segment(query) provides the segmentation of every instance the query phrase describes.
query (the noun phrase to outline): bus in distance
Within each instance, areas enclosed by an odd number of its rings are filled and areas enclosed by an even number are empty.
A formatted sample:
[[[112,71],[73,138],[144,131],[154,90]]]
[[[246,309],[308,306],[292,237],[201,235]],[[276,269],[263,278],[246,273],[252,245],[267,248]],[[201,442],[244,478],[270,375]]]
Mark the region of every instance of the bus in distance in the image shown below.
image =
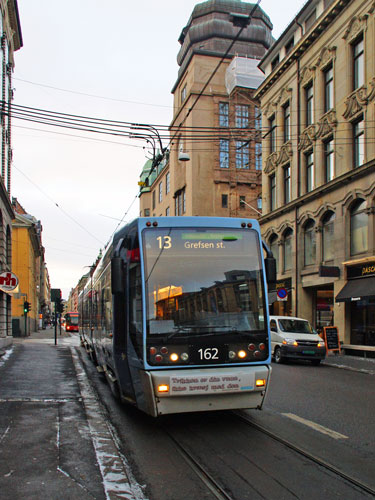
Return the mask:
[[[67,312],[65,315],[65,331],[70,332],[75,331],[73,332],[78,332],[79,330],[79,316],[78,312]]]

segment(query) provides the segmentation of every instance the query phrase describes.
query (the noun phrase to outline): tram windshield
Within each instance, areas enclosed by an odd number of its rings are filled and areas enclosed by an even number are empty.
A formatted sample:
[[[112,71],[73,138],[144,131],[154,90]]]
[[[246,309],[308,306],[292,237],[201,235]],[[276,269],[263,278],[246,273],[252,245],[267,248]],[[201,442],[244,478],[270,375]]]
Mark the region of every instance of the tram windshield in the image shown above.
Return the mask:
[[[143,239],[147,309],[147,335],[155,339],[159,335],[176,338],[186,336],[249,332],[263,332],[265,328],[264,317],[265,302],[261,266],[261,253],[258,233],[252,229],[210,228],[169,228],[155,227],[143,231]]]

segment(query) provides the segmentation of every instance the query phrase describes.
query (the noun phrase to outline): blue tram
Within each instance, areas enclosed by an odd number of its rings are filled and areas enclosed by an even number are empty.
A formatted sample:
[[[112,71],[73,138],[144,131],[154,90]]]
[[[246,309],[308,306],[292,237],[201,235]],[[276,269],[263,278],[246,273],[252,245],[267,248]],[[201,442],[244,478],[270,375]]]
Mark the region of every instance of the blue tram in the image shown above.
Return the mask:
[[[79,297],[80,329],[81,341],[96,364],[99,371],[103,371],[115,395],[155,417],[170,413],[247,408],[261,408],[270,378],[270,342],[266,274],[269,280],[275,280],[275,268],[272,254],[264,255],[258,221],[247,219],[204,217],[153,217],[138,218],[118,231]]]

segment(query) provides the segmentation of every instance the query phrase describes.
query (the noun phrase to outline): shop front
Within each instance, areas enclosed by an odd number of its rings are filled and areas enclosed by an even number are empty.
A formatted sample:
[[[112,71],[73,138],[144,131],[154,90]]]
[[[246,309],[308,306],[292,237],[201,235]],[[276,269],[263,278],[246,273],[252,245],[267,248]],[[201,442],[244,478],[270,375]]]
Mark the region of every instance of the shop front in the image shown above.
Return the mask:
[[[336,302],[345,302],[347,312],[350,316],[350,343],[356,345],[375,346],[375,261],[347,267],[347,282],[335,298]]]

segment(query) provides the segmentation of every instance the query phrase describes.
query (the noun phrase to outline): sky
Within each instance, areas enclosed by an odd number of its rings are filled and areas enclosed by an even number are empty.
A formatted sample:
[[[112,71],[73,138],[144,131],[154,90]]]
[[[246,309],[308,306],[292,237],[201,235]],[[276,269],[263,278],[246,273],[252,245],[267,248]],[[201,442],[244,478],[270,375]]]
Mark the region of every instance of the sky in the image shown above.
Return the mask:
[[[157,125],[168,125],[172,118],[172,88],[177,78],[178,66],[176,59],[179,48],[178,38],[198,1],[190,0],[105,0],[18,0],[23,46],[15,55],[15,67],[13,75],[14,105],[96,118]],[[14,118],[12,132],[13,157],[11,193],[29,214],[40,220],[43,228],[42,240],[52,288],[61,288],[64,300],[107,244],[117,228],[139,215],[139,177],[146,160],[145,144],[138,140],[53,127]],[[278,38],[303,5],[304,1],[284,0],[281,10],[278,0],[260,0],[260,6],[271,19],[274,37]]]

